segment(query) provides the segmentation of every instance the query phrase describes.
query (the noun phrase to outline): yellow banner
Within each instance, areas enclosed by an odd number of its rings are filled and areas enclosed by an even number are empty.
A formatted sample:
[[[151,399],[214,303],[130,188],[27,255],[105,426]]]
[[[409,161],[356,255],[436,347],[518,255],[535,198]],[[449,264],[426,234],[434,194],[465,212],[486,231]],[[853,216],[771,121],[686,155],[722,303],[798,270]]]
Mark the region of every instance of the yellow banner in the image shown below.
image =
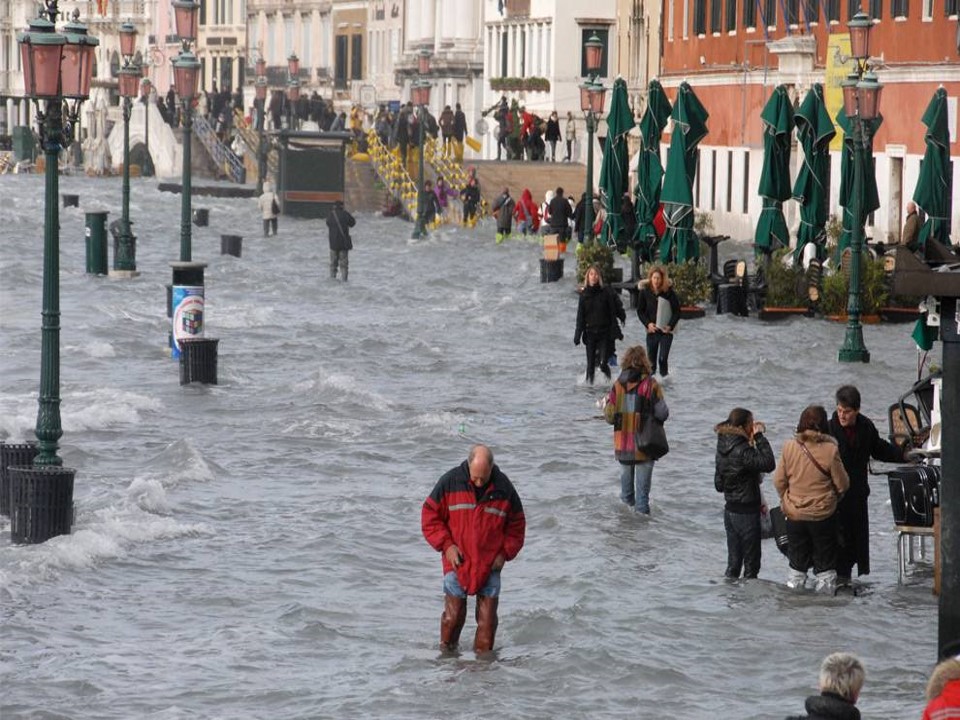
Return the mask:
[[[824,85],[824,95],[826,107],[830,117],[834,122],[837,132],[830,146],[832,150],[841,150],[843,141],[843,130],[836,125],[835,118],[843,106],[843,100],[841,82],[846,79],[847,75],[855,71],[855,62],[850,56],[851,51],[849,34],[829,34],[828,41]],[[847,58],[846,62],[841,62],[841,58]]]

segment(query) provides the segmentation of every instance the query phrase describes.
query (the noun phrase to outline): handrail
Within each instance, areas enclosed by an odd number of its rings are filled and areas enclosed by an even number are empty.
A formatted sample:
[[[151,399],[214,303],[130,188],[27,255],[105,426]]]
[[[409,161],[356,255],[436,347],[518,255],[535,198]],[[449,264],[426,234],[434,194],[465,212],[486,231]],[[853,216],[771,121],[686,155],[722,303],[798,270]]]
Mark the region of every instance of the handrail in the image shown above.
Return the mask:
[[[250,152],[254,157],[258,157],[259,147],[259,134],[246,119],[240,109],[234,109],[234,122],[235,128],[239,131],[242,140]],[[277,154],[267,140],[268,144],[266,151],[267,153],[267,166],[269,174],[274,177],[278,177],[279,166],[279,162]]]
[[[240,159],[228,148],[221,142],[206,118],[198,114],[193,119],[193,130],[198,139],[202,142],[219,168],[234,182],[241,183],[244,179],[244,166]]]

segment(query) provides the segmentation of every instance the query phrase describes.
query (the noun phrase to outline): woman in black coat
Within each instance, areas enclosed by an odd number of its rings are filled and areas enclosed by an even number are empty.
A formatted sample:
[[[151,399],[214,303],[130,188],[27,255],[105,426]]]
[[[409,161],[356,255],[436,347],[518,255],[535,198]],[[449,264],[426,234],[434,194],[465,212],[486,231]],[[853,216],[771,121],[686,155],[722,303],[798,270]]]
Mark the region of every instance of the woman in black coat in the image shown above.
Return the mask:
[[[850,583],[853,565],[857,565],[859,575],[865,575],[870,573],[868,499],[870,492],[868,481],[868,465],[871,458],[881,461],[895,463],[904,461],[903,450],[882,439],[872,421],[860,413],[861,398],[858,389],[850,384],[839,388],[835,394],[837,407],[829,423],[829,432],[838,442],[841,459],[850,480],[850,488],[839,502],[837,513],[840,536],[840,549],[837,567],[837,584]]]
[[[715,489],[725,495],[724,524],[727,539],[728,557],[725,577],[734,579],[739,578],[742,570],[744,578],[757,578],[761,563],[761,533],[760,518],[763,502],[760,486],[764,474],[775,470],[775,459],[770,444],[763,434],[765,429],[762,423],[755,422],[751,411],[741,408],[733,408],[726,421],[716,426],[717,442],[715,461]]]
[[[612,333],[619,333],[617,314],[617,299],[613,291],[603,285],[602,276],[599,265],[594,264],[589,266],[584,278],[585,283],[580,295],[578,307],[574,344],[579,345],[582,339],[585,345],[587,362],[586,381],[592,384],[594,380],[595,368],[599,365],[602,372],[609,379],[611,374],[608,362],[609,339]]]
[[[655,371],[658,367],[661,377],[666,377],[669,371],[668,362],[674,332],[680,317],[680,305],[678,297],[672,287],[665,268],[655,264],[650,268],[646,282],[641,283],[638,300],[637,313],[642,326],[647,330],[646,341],[649,360]],[[670,305],[670,316],[665,325],[659,326],[657,322],[659,302],[661,298]]]

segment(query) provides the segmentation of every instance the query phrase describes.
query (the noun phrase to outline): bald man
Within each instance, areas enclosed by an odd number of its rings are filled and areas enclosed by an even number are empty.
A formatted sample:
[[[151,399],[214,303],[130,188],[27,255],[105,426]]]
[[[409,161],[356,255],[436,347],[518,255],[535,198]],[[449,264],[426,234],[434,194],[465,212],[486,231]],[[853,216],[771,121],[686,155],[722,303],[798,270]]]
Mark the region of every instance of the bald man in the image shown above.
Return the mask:
[[[525,535],[525,518],[520,498],[510,481],[495,464],[492,451],[486,445],[475,445],[464,462],[443,475],[423,504],[421,522],[424,539],[442,555],[444,608],[441,618],[441,650],[452,651],[457,647],[466,616],[467,596],[476,595],[476,631],[474,649],[478,654],[493,649],[498,620],[497,611],[500,589],[500,576],[504,563],[515,558],[523,546]]]
[[[900,241],[900,244],[905,246],[912,251],[916,250],[920,226],[919,218],[916,205],[912,200],[906,205],[907,215]]]

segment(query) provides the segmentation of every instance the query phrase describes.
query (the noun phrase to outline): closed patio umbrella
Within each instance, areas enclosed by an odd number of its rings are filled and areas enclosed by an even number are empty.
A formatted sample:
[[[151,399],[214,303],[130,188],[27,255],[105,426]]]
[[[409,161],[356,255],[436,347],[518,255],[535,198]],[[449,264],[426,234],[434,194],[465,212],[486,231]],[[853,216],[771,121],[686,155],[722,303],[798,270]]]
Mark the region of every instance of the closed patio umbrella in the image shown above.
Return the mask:
[[[931,237],[949,246],[952,211],[952,162],[950,158],[950,142],[948,124],[947,93],[941,86],[935,93],[921,120],[927,128],[925,135],[926,148],[913,198],[916,203],[926,213],[927,218],[919,233],[918,242],[921,248],[925,246],[926,240]]]
[[[853,125],[841,108],[836,117],[836,123],[844,133],[843,148],[841,154],[841,175],[839,193],[839,204],[843,207],[842,230],[835,253],[835,261],[838,267],[843,250],[850,246],[854,221],[853,214],[853,171],[855,155],[854,150]],[[872,141],[883,120],[882,115],[878,115],[876,119],[869,121],[869,140],[863,156],[863,191],[862,216],[859,220],[861,227],[865,224],[866,218],[880,206],[873,160]]]
[[[697,169],[699,157],[698,144],[708,132],[706,125],[709,114],[686,81],[678,87],[678,94],[671,113],[673,124],[670,149],[661,197],[666,225],[666,231],[660,245],[660,258],[662,262],[674,261],[681,263],[699,257],[699,242],[693,230],[694,216],[692,185]]]
[[[757,254],[767,253],[789,244],[789,236],[783,213],[783,202],[792,196],[789,167],[792,135],[794,123],[793,107],[785,86],[781,84],[776,87],[761,113],[764,138],[764,160],[757,192],[762,198],[762,209],[755,231],[755,247]]]
[[[660,204],[662,179],[664,174],[660,156],[660,137],[671,113],[672,107],[659,81],[654,79],[649,83],[647,105],[640,122],[642,144],[637,167],[637,190],[636,197],[637,227],[633,245],[638,249],[643,260],[652,259],[659,238],[653,222]]]
[[[830,144],[837,131],[831,121],[824,101],[822,84],[816,83],[809,91],[794,118],[799,141],[803,149],[803,162],[793,189],[793,196],[800,204],[800,226],[797,236],[795,261],[799,262],[805,245],[813,242],[816,246],[816,258],[822,262],[826,257],[826,235],[825,228],[828,206],[827,189],[829,185],[831,167]]]
[[[621,77],[617,77],[613,84],[610,111],[607,117],[607,133],[604,145],[599,180],[601,199],[606,215],[600,238],[601,244],[617,247],[621,252],[625,250],[631,238],[623,238],[623,225],[621,211],[623,195],[629,190],[629,156],[627,144],[627,135],[635,126],[632,110],[629,105],[626,81]]]

